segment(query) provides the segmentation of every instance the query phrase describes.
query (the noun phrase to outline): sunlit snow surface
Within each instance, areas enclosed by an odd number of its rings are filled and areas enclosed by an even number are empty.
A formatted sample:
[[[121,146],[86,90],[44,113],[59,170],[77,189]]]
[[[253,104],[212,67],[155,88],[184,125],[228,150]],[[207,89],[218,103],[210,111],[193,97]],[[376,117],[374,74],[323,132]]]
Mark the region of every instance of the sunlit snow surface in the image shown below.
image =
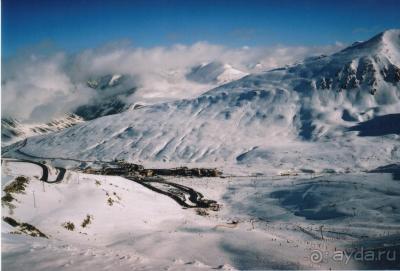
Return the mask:
[[[27,153],[43,157],[57,157],[102,160],[122,159],[147,165],[172,166],[177,164],[194,163],[224,167],[251,166],[253,170],[272,171],[309,169],[319,172],[330,169],[341,172],[367,170],[398,161],[400,157],[399,144],[400,100],[399,84],[400,76],[400,30],[392,30],[383,33],[364,43],[358,44],[332,55],[308,59],[294,66],[245,77],[209,91],[193,99],[184,99],[173,102],[152,105],[83,123],[57,133],[30,138],[21,150]],[[367,123],[377,119],[375,126]],[[258,163],[261,167],[255,168]]]
[[[23,174],[31,178],[26,194],[18,194],[13,216],[19,221],[28,222],[50,236],[49,240],[9,234],[13,230],[3,222],[3,264],[11,270],[49,270],[60,269],[72,270],[189,269],[324,269],[395,268],[400,266],[400,189],[399,172],[400,150],[400,88],[400,30],[391,30],[332,55],[311,58],[292,66],[242,78],[209,91],[195,98],[151,105],[79,124],[60,132],[34,137],[6,148],[3,154],[12,158],[45,160],[53,166],[62,166],[70,169],[91,164],[77,160],[104,161],[123,159],[150,167],[171,167],[185,165],[193,167],[218,167],[227,178],[172,178],[167,180],[190,187],[222,205],[221,211],[209,211],[209,216],[199,216],[194,209],[182,209],[174,200],[124,178],[87,175],[69,169],[62,183],[43,185],[38,179],[38,169],[23,163],[3,161],[3,183]],[[333,259],[332,254],[345,250],[351,253],[355,248],[378,252],[397,251],[396,260],[358,260],[353,256],[346,262]],[[86,215],[93,215],[93,221],[87,228],[80,227]],[[74,222],[76,229],[71,232],[61,226],[66,221]],[[321,253],[322,260],[315,259],[315,253]],[[33,208],[33,190],[37,199]],[[3,205],[3,215],[10,211]]]
[[[372,249],[385,247],[389,250],[398,249],[399,243],[400,199],[400,185],[398,176],[388,173],[332,174],[316,177],[306,174],[296,177],[210,178],[168,179],[170,181],[182,184],[201,192],[205,197],[216,200],[223,206],[219,212],[209,211],[209,216],[198,216],[194,209],[182,209],[176,202],[165,196],[156,193],[136,183],[120,177],[98,176],[68,171],[63,181],[57,184],[44,184],[33,176],[38,174],[36,166],[19,162],[5,161],[3,165],[3,180],[24,174],[31,178],[25,194],[18,195],[13,214],[3,205],[2,214],[33,225],[51,238],[49,239],[9,233],[16,229],[2,222],[2,242],[3,268],[10,270],[129,270],[133,269],[148,270],[170,268],[174,270],[224,268],[246,269],[295,268],[315,269],[342,268],[395,268],[400,262],[373,262],[351,259],[347,262],[338,262],[328,256],[320,262],[312,262],[310,255],[316,249],[331,256],[336,251],[354,248]],[[84,229],[81,224],[88,213],[93,217],[92,222]],[[61,226],[66,221],[75,223],[75,231],[69,231]],[[110,196],[116,201],[110,206],[107,201]],[[321,240],[320,226],[323,226],[323,239]],[[57,172],[53,168],[50,178]],[[33,191],[35,195],[35,208],[33,201]],[[232,225],[231,221],[237,221],[237,225]]]

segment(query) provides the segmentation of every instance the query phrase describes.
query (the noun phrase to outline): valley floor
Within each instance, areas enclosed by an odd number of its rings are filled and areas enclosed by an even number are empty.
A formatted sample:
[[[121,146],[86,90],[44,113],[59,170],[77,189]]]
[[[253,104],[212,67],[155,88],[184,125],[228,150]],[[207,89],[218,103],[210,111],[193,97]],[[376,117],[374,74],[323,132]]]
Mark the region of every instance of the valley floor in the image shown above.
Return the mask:
[[[400,184],[397,166],[393,166],[379,173],[328,174],[317,176],[305,173],[299,176],[276,176],[209,178],[182,178],[170,177],[165,181],[175,184],[176,188],[160,183],[157,188],[177,194],[182,193],[177,187],[188,187],[210,200],[216,201],[221,208],[198,208],[194,205],[185,208],[172,198],[149,189],[137,182],[120,177],[84,174],[76,171],[58,169],[45,164],[48,169],[47,181],[43,181],[43,168],[36,164],[8,159],[2,159],[2,217],[2,266],[4,270],[197,270],[221,269],[225,270],[248,269],[386,269],[400,268]],[[48,237],[32,237],[35,230],[23,228],[22,223],[28,223]],[[5,216],[13,219],[20,224],[13,226],[5,222]],[[19,176],[25,177],[22,185],[15,185]],[[189,204],[192,199],[181,194]],[[13,196],[11,200],[4,197],[7,193]]]

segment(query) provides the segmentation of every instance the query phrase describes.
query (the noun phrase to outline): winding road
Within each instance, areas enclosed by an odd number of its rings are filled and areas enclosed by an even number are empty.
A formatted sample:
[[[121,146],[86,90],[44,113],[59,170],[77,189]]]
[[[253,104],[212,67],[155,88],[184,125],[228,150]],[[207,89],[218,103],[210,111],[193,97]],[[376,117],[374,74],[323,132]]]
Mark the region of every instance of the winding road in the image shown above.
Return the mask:
[[[139,184],[157,193],[159,193],[169,197],[185,208],[209,208],[213,210],[218,210],[219,206],[217,201],[205,199],[202,194],[189,187],[176,183],[168,182],[161,178],[150,178],[140,179],[129,176],[120,176],[126,178]],[[47,183],[58,183],[62,181],[66,172],[66,168],[56,167],[58,174],[54,181],[49,181],[49,169],[45,164],[27,159],[22,159],[20,160],[11,160],[17,162],[22,162],[31,163],[40,166],[43,172],[42,176],[40,180]],[[14,147],[18,147],[13,151],[23,156],[34,159],[65,160],[80,162],[98,162],[108,164],[112,164],[112,161],[87,161],[76,159],[52,157],[53,158],[35,156],[27,153],[21,150],[27,143],[27,138],[18,145]]]
[[[20,155],[30,158],[35,159],[55,160],[70,161],[72,161],[80,163],[97,163],[112,164],[115,162],[113,161],[93,160],[82,160],[73,158],[53,157],[46,157],[33,155],[21,150],[27,143],[27,139],[24,139],[21,143],[17,143],[21,145],[17,145],[13,148],[19,148],[17,149],[13,149],[13,151]],[[6,153],[10,150],[6,149],[3,153]]]
[[[47,166],[41,163],[35,161],[27,160],[7,160],[7,162],[27,163],[28,163],[34,164],[42,168],[42,175],[40,179],[41,181],[52,184],[53,183],[58,183],[62,181],[65,175],[67,169],[59,167],[54,167],[57,169],[58,173],[56,179],[52,181],[49,180],[49,170]]]
[[[202,194],[189,187],[183,185],[165,181],[162,179],[147,179],[139,180],[135,178],[129,177],[124,177],[135,182],[153,191],[167,196],[171,198],[177,202],[180,206],[187,208],[209,208],[217,210],[219,206],[216,201],[212,200],[205,199]]]
[[[175,201],[180,205],[185,208],[209,208],[214,210],[218,210],[219,206],[216,201],[207,199],[204,198],[203,194],[189,187],[179,184],[165,181],[164,179],[158,178],[151,178],[139,179],[134,177],[126,176],[122,176],[143,186],[157,193],[162,194],[169,197]],[[49,180],[49,168],[45,164],[35,161],[25,159],[21,160],[11,159],[13,160],[7,160],[7,162],[30,163],[41,167],[42,171],[41,181],[51,184],[58,183],[62,181],[65,175],[67,169],[59,167],[55,167],[58,172],[57,177],[53,180]]]

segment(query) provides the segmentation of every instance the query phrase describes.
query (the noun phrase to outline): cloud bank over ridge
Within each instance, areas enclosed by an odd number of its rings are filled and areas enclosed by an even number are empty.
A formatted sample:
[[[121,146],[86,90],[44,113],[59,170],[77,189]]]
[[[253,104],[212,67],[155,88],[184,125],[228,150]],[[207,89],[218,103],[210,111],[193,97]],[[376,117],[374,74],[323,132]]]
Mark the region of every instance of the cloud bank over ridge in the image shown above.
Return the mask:
[[[293,63],[311,55],[328,54],[339,50],[345,46],[339,43],[332,45],[315,47],[289,46],[229,48],[224,46],[201,42],[190,45],[175,45],[168,47],[138,48],[125,43],[114,43],[93,49],[89,49],[73,54],[58,51],[46,54],[39,54],[35,52],[27,53],[3,61],[2,82],[2,117],[10,117],[29,122],[43,122],[57,117],[67,112],[74,111],[78,106],[86,104],[92,100],[101,98],[99,92],[87,87],[87,80],[110,74],[121,74],[129,76],[130,80],[126,81],[127,87],[136,87],[137,91],[128,98],[128,102],[154,103],[181,98],[191,98],[215,86],[211,84],[202,84],[188,80],[185,76],[192,68],[203,63],[218,62],[229,64],[236,69],[247,73],[260,72]]]

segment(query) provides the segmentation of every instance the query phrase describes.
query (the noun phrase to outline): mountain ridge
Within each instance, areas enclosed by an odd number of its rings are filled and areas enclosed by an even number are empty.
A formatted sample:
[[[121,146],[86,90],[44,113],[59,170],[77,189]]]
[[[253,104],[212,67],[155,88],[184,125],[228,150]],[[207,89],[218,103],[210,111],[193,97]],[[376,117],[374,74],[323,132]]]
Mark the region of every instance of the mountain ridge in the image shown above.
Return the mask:
[[[11,118],[2,118],[1,122],[2,132],[1,134],[2,138],[2,146],[8,145],[32,136],[50,133],[59,131],[77,124],[83,122],[82,118],[74,114],[65,114],[65,116],[57,118],[49,122],[45,123],[27,124]]]
[[[374,157],[377,152],[383,160],[389,162],[400,157],[400,151],[392,146],[398,135],[387,139],[387,149],[379,150],[376,144],[377,138],[362,138],[348,129],[358,122],[366,121],[380,115],[400,112],[400,102],[399,83],[397,79],[392,82],[385,80],[382,74],[389,63],[376,61],[369,65],[360,66],[345,74],[349,60],[347,49],[332,55],[314,59],[286,68],[250,75],[213,89],[193,99],[186,99],[144,107],[136,110],[102,118],[47,136],[29,139],[25,150],[32,153],[53,154],[61,151],[66,157],[81,156],[90,158],[103,157],[134,161],[186,163],[252,164],[273,161],[274,167],[304,167],[308,163],[316,167],[336,167],[340,170],[345,170],[347,163],[353,164],[355,168],[365,169],[380,164]],[[388,59],[388,52],[372,48],[368,54],[354,54],[350,61],[377,56],[381,59]],[[327,88],[318,83],[322,76],[332,76],[332,83]],[[340,85],[349,76],[359,83],[344,88]],[[321,158],[320,148],[325,150],[327,162],[317,165],[316,161]],[[365,51],[365,44],[369,44],[379,35],[360,45]],[[294,155],[286,157],[281,153],[290,152]],[[398,49],[400,44],[388,44]],[[375,87],[376,91],[372,92],[370,87]],[[305,156],[299,160],[299,155]]]

